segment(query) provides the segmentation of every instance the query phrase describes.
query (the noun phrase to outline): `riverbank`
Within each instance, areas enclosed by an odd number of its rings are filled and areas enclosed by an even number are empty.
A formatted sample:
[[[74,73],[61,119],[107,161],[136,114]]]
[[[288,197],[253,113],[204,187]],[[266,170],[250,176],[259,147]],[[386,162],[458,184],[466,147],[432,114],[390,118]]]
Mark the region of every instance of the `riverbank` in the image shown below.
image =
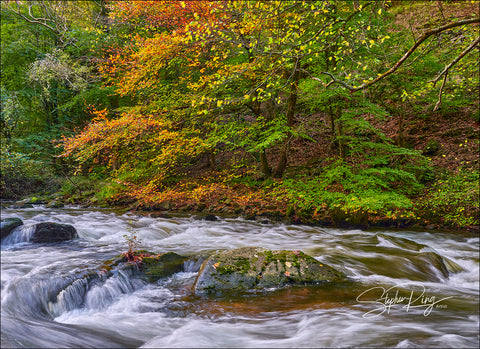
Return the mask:
[[[257,185],[229,182],[214,181],[210,179],[219,177],[209,176],[210,180],[183,180],[175,186],[156,193],[140,193],[135,197],[124,194],[106,198],[98,194],[100,189],[92,190],[93,185],[102,186],[106,183],[83,181],[74,178],[69,183],[76,181],[78,188],[74,191],[68,184],[55,193],[32,195],[8,204],[20,207],[27,207],[34,204],[44,204],[48,207],[59,208],[65,205],[80,205],[84,207],[110,207],[152,217],[167,217],[172,215],[185,214],[194,215],[201,219],[214,220],[218,217],[241,217],[245,219],[262,223],[279,222],[327,227],[337,227],[349,229],[386,228],[395,229],[399,228],[476,232],[480,232],[478,201],[478,184],[473,177],[459,184],[457,177],[456,187],[461,186],[463,191],[454,192],[449,180],[444,179],[424,190],[423,194],[411,199],[411,205],[407,208],[392,207],[375,210],[364,204],[349,210],[347,205],[337,207],[325,204],[312,208],[305,204],[308,200],[299,189],[297,198],[292,199],[291,192],[285,191],[283,180],[258,182]],[[360,198],[365,202],[366,198]]]

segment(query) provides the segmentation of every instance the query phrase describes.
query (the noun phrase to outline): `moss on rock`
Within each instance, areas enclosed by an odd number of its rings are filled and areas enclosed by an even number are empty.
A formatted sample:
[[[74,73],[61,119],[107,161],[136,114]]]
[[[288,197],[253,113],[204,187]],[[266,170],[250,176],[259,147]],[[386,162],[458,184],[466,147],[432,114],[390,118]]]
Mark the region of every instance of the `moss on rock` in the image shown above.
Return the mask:
[[[281,286],[289,284],[312,284],[345,280],[346,276],[342,273],[320,262],[300,251],[289,251],[283,250],[273,251],[257,247],[244,247],[237,249],[215,254],[204,262],[199,272],[195,285],[196,294],[203,294],[220,293],[224,291],[242,291],[255,290]]]
[[[109,267],[115,266],[119,266],[123,263],[125,268],[135,269],[140,275],[146,277],[148,281],[152,283],[157,281],[162,278],[168,277],[183,270],[184,262],[189,258],[177,254],[173,252],[169,252],[161,254],[153,254],[145,250],[140,250],[133,253],[138,263],[129,262],[124,255],[116,257],[113,261],[109,261]]]

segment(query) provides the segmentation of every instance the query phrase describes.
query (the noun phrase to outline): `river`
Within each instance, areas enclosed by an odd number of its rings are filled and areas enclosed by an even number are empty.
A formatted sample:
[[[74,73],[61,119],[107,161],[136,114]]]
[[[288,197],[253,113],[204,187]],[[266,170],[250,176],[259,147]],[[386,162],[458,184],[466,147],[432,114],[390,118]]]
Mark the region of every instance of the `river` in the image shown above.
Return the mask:
[[[479,235],[475,234],[430,231],[356,230],[334,229],[277,223],[266,224],[240,219],[198,220],[193,217],[151,218],[128,213],[120,214],[107,210],[89,210],[80,208],[50,209],[37,206],[30,209],[2,209],[2,218],[19,217],[27,225],[47,221],[74,225],[78,232],[80,239],[56,244],[33,244],[28,241],[27,229],[20,227],[2,242],[1,259],[1,347],[70,348],[248,347],[263,348],[298,347],[428,347],[477,348],[479,344]],[[240,295],[200,298],[191,293],[201,261],[214,251],[234,249],[243,246],[259,246],[270,249],[300,250],[347,274],[349,282],[333,285],[293,286]],[[142,248],[158,253],[171,251],[191,258],[184,264],[184,271],[152,284],[124,273],[118,273],[89,285],[85,274],[100,270],[102,263],[128,249],[124,236],[132,231],[140,237]],[[453,266],[462,270],[457,272],[447,272]]]

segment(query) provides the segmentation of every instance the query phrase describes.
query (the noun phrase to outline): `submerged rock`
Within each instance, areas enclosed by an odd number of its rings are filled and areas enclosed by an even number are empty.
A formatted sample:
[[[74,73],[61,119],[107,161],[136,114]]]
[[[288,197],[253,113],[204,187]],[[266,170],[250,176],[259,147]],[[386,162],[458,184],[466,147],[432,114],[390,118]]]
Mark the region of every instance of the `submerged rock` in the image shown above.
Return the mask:
[[[403,250],[401,260],[408,262],[408,265],[391,266],[396,269],[398,277],[404,277],[413,278],[419,281],[428,281],[439,282],[443,278],[447,278],[452,274],[464,271],[462,267],[453,261],[441,255],[435,250],[427,245],[421,244],[409,239],[381,234],[377,234],[378,243],[387,243],[387,246]]]
[[[33,231],[29,241],[39,243],[49,243],[65,241],[73,239],[78,238],[78,234],[76,230],[73,226],[66,224],[62,224],[50,222],[41,222],[43,223],[38,223],[33,226]]]
[[[429,281],[442,281],[437,277],[439,272],[444,278],[448,278],[452,274],[464,271],[463,268],[456,263],[446,257],[444,257],[435,252],[431,251],[426,251],[420,253],[412,259],[412,262],[422,271],[429,277]]]
[[[21,219],[17,218],[5,218],[7,219],[2,219],[0,223],[0,233],[1,239],[2,239],[8,235],[17,227],[23,225],[23,221]]]
[[[320,262],[300,251],[288,251],[284,250],[272,251],[257,247],[244,247],[237,249],[216,254],[204,261],[194,286],[195,293],[201,295],[205,294],[218,293],[225,291],[244,291],[282,286],[288,284],[313,284],[346,280],[346,275]]]

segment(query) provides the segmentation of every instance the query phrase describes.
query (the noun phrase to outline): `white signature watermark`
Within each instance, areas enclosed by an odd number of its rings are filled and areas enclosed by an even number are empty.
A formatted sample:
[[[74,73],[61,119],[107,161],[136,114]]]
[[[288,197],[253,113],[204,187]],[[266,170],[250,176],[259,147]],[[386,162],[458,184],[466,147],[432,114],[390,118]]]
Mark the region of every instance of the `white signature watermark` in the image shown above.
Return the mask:
[[[411,283],[406,283],[404,284],[398,284],[389,288],[387,288],[380,286],[373,287],[363,292],[356,298],[357,302],[365,304],[370,304],[375,306],[375,308],[363,314],[363,318],[373,318],[381,315],[385,313],[389,314],[391,309],[394,307],[399,307],[407,312],[416,308],[424,308],[423,315],[428,316],[434,308],[447,308],[447,304],[440,304],[444,301],[453,297],[453,296],[441,298],[437,298],[436,296],[429,296],[425,294],[425,287],[422,285],[412,285]],[[416,286],[417,289],[408,289],[413,286]],[[403,291],[402,295],[400,295],[400,291]],[[405,292],[405,287],[408,290]]]

